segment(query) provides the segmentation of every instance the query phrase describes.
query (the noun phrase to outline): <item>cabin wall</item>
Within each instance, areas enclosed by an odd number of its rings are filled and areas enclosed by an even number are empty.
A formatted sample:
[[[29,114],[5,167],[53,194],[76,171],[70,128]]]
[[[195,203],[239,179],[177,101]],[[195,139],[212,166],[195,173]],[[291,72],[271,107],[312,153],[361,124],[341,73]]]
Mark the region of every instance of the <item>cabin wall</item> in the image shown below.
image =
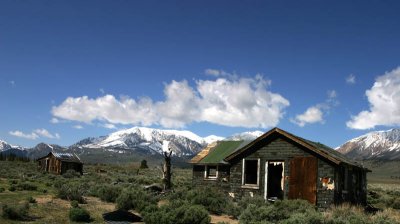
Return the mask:
[[[209,179],[205,178],[205,165],[194,165],[193,168],[193,175],[192,182],[193,186],[200,187],[215,187],[225,192],[228,192],[230,188],[229,181],[229,176],[230,170],[229,166],[224,165],[220,166],[218,166],[218,177],[215,179]]]
[[[68,169],[72,169],[82,174],[83,172],[83,165],[79,163],[72,162],[62,161],[58,159],[55,156],[51,155],[49,156],[38,160],[38,169],[44,171],[51,173],[58,174],[64,174]]]
[[[320,159],[318,159],[318,169],[317,192],[317,207],[320,208],[324,209],[328,208],[333,204],[335,203],[335,196],[337,189],[337,177],[335,174],[335,167]],[[322,181],[327,180],[327,183]]]
[[[289,190],[290,166],[290,161],[295,157],[310,157],[315,156],[308,152],[282,138],[278,138],[263,146],[252,154],[245,155],[245,159],[260,159],[260,163],[259,186],[256,188],[249,188],[245,186],[242,186],[242,171],[243,161],[242,159],[232,162],[230,180],[231,193],[234,193],[235,197],[239,197],[254,195],[258,195],[264,198],[265,182],[265,163],[268,161],[280,161],[284,162],[284,198],[287,199]],[[329,190],[321,185],[320,178],[329,177],[333,182],[335,178],[335,170],[333,166],[326,162],[318,158],[318,163],[317,178],[316,182],[317,186],[316,199],[317,206],[322,207],[329,207],[334,201],[334,190]]]

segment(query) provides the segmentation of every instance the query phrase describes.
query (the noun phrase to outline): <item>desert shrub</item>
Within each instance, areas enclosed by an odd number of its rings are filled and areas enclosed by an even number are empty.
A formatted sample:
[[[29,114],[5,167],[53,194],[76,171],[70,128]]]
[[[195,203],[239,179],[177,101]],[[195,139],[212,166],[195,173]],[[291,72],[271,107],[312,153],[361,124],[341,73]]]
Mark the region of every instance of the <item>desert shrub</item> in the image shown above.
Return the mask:
[[[192,204],[205,206],[204,207],[211,213],[216,214],[221,214],[226,211],[225,210],[226,206],[229,202],[225,194],[213,188],[197,188],[188,192],[187,197],[186,199]]]
[[[5,190],[5,188],[4,187],[0,187],[0,193],[4,192]]]
[[[400,210],[400,197],[399,197],[397,198],[393,201],[393,202],[391,206],[392,208]]]
[[[400,223],[398,219],[397,222],[394,217],[398,216],[398,213],[393,211],[392,209],[385,209],[384,211],[376,213],[372,218],[371,223],[374,224],[398,224]]]
[[[2,217],[6,219],[17,220],[26,220],[28,217],[29,204],[27,203],[23,204],[25,205],[11,206],[7,205],[3,205],[2,209],[3,211]]]
[[[12,191],[16,191],[16,189],[15,185],[11,185],[9,188],[9,191],[14,192]]]
[[[240,222],[241,224],[260,223],[269,223],[268,220],[268,213],[270,212],[271,208],[271,206],[261,206],[259,207],[253,204],[249,204],[245,210],[243,211],[239,217]]]
[[[268,203],[261,204],[261,203],[256,201],[255,204],[249,204],[239,217],[241,223],[269,223],[267,222],[276,223],[281,222],[285,220],[290,223],[300,223],[301,220],[306,219],[309,221],[305,223],[321,223],[322,218],[318,216],[314,206],[304,200],[283,200],[281,201],[277,201],[272,204]],[[260,203],[257,206],[256,203]]]
[[[91,218],[89,212],[83,208],[77,207],[71,207],[69,213],[69,217],[71,221],[80,222],[90,222],[91,220]]]
[[[21,182],[23,183],[19,183],[16,185],[16,189],[22,191],[20,190],[35,191],[37,190],[37,186],[32,183],[28,182]]]
[[[9,180],[9,183],[14,185],[18,184],[18,180]]]
[[[158,203],[157,202],[156,198],[144,190],[140,188],[130,188],[123,190],[120,194],[116,200],[118,210],[119,209],[127,210],[132,209],[139,211],[143,210],[146,206],[154,204]]]
[[[75,200],[79,202],[80,203],[85,203],[85,201],[83,197],[85,192],[85,189],[81,186],[83,185],[75,184],[63,184],[57,191],[57,197],[58,197],[65,200],[71,200],[69,201]]]
[[[341,204],[343,205],[332,207],[329,211],[328,209],[327,214],[325,217],[325,223],[330,224],[337,224],[358,223],[360,224],[365,223],[369,223],[368,216],[365,215],[363,209],[360,207],[352,206],[348,204]]]
[[[140,169],[147,169],[148,168],[147,161],[146,160],[142,160],[141,162]]]
[[[322,214],[316,211],[309,211],[305,213],[294,213],[287,219],[281,221],[282,224],[305,224],[303,223],[312,224],[323,224],[324,222],[324,218]]]
[[[37,203],[36,199],[31,196],[30,195],[27,199],[28,203]]]
[[[78,201],[74,200],[73,201],[72,200],[70,204],[72,208],[76,208],[80,206],[79,205]]]
[[[259,207],[261,206],[265,206],[266,204],[265,200],[261,196],[255,195],[256,196],[252,197],[247,196],[243,197],[239,200],[237,202],[233,202],[231,199],[230,202],[226,208],[226,213],[231,216],[235,218],[239,218],[241,212],[245,210],[250,203]]]
[[[70,169],[66,171],[62,176],[65,178],[73,178],[82,176],[79,174],[81,173],[74,171],[76,170]]]
[[[102,185],[98,188],[97,189],[96,196],[100,198],[102,201],[111,202],[115,202],[117,198],[121,192],[121,187],[119,187],[111,185]]]
[[[180,206],[165,205],[158,208],[157,206],[153,205],[148,206],[144,209],[142,213],[144,220],[145,224],[209,224],[211,220],[207,211],[203,206],[197,205],[191,205],[187,203],[180,203]]]

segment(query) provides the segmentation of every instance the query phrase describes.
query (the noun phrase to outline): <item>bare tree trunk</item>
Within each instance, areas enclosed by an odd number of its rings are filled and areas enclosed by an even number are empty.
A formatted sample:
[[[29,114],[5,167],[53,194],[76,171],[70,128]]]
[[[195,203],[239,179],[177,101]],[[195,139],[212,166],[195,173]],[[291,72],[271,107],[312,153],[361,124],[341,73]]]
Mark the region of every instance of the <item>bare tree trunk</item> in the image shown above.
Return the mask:
[[[164,152],[164,163],[165,161],[163,168],[163,177],[164,187],[164,191],[167,191],[171,189],[171,178],[172,174],[171,169],[171,159],[172,151],[168,152]]]

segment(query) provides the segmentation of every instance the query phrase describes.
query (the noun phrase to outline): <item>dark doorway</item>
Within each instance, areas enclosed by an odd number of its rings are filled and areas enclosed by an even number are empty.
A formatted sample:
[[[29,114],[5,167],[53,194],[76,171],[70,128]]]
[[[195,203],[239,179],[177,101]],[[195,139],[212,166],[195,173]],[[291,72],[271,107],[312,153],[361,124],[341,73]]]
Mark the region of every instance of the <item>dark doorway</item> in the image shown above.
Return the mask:
[[[267,162],[267,191],[267,199],[271,201],[273,201],[279,199],[283,199],[283,179],[284,163],[282,162]]]

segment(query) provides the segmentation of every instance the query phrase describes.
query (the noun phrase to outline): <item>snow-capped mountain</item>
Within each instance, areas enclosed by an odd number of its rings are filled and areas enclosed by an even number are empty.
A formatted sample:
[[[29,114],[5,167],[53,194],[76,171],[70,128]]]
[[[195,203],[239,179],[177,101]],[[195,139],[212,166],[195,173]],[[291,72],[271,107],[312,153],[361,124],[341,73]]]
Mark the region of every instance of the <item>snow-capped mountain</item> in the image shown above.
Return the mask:
[[[228,140],[235,140],[233,141],[242,140],[253,140],[261,136],[261,135],[265,133],[261,131],[251,131],[253,132],[248,132],[238,133],[231,136],[225,139]]]
[[[369,159],[376,159],[391,160],[400,159],[400,129],[392,129],[385,131],[377,131],[368,133],[359,137],[353,139],[345,143],[337,148],[338,151],[352,158],[360,160]]]
[[[204,139],[201,137],[189,131],[165,130],[141,127],[136,127],[128,129],[115,132],[105,137],[93,138],[87,138],[73,145],[78,148],[88,148],[92,149],[99,148],[103,148],[120,151],[123,150],[135,150],[146,151],[152,154],[161,154],[163,141],[169,141],[171,150],[173,151],[175,156],[192,156],[199,152],[208,141],[212,141],[214,139],[220,139],[220,137],[215,136]]]
[[[0,151],[3,151],[11,149],[15,149],[24,150],[24,148],[20,146],[12,145],[2,140],[0,140]]]
[[[189,158],[195,155],[207,145],[215,141],[232,140],[253,140],[264,133],[259,131],[239,133],[227,138],[211,135],[203,138],[189,131],[179,130],[167,130],[142,127],[134,127],[132,128],[118,131],[105,136],[85,138],[68,147],[64,147],[57,145],[44,143],[40,143],[32,148],[27,149],[27,155],[33,159],[41,157],[52,151],[61,152],[68,151],[76,153],[80,155],[85,155],[89,157],[95,154],[99,159],[103,155],[110,155],[110,153],[116,153],[122,155],[158,156],[163,154],[163,142],[169,142],[169,147],[173,152],[174,156],[185,158]],[[13,146],[1,141],[0,147],[4,148],[8,148]]]
[[[4,151],[5,150],[10,149],[13,147],[11,145],[4,141],[0,140],[0,151]]]
[[[204,138],[203,139],[206,144],[208,144],[218,141],[224,140],[226,138],[224,137],[213,135],[209,135],[211,136],[208,136]]]

